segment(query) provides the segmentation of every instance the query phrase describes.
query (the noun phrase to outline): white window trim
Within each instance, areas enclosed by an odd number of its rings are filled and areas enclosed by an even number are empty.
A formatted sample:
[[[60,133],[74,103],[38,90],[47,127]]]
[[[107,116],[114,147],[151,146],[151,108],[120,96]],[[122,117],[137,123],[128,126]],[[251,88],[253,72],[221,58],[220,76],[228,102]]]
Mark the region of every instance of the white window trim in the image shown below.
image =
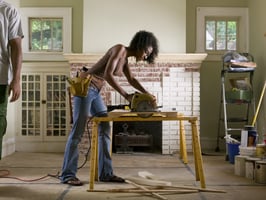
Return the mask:
[[[72,8],[66,7],[55,8],[47,7],[32,7],[28,8],[20,8],[21,17],[23,30],[25,36],[23,40],[22,46],[23,50],[23,60],[38,61],[42,60],[47,61],[57,61],[64,60],[63,54],[66,53],[70,53],[72,48],[71,44],[72,38]],[[29,49],[29,18],[31,18],[32,17],[48,17],[55,18],[53,17],[63,18],[63,52],[30,52]]]
[[[239,42],[238,46],[240,52],[248,52],[249,50],[249,41],[248,43],[249,35],[249,29],[248,12],[248,8],[243,8],[223,7],[224,8],[218,7],[197,7],[197,26],[196,47],[196,53],[205,53],[205,17],[210,16],[226,16],[239,17]],[[207,61],[208,60],[221,60],[221,55],[208,55]]]

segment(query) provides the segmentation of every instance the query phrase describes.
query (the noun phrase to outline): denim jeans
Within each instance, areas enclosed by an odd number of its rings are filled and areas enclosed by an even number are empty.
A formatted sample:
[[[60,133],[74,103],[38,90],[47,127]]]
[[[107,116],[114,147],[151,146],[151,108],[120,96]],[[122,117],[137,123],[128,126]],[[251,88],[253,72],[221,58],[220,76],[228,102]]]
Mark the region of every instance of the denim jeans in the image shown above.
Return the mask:
[[[73,104],[74,105],[72,130],[71,131],[66,144],[61,176],[60,177],[62,183],[66,182],[73,177],[75,177],[78,169],[78,160],[79,154],[78,145],[80,142],[89,116],[107,116],[107,109],[105,103],[104,103],[99,90],[92,86],[89,87],[88,95],[85,97],[79,97],[75,96]],[[112,160],[111,161],[110,150],[111,141],[110,138],[110,126],[109,122],[100,122],[98,129],[98,172],[100,180],[105,177],[113,175]]]

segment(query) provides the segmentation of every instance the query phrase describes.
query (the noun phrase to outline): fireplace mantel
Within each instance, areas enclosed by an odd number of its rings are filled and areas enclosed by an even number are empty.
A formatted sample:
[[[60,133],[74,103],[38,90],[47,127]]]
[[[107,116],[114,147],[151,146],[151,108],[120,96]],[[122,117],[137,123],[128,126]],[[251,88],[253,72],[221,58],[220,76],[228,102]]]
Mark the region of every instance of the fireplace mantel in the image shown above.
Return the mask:
[[[159,54],[158,59],[157,57],[156,62],[161,63],[202,63],[202,62],[207,56],[207,54],[203,53],[191,53],[185,54],[187,53],[182,54],[178,54],[172,53],[174,54]],[[101,53],[68,53],[64,54],[64,56],[68,61],[70,63],[95,63],[104,55]],[[129,62],[135,62],[135,60],[133,59],[129,59]]]

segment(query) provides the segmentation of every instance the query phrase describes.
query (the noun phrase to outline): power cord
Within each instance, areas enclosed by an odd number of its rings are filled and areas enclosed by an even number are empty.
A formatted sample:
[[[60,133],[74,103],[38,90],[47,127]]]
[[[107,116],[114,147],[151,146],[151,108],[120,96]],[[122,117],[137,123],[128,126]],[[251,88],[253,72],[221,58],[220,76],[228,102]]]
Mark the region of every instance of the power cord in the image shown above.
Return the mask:
[[[60,173],[58,170],[57,174],[48,174],[39,178],[33,179],[22,179],[17,177],[11,176],[9,175],[11,174],[9,170],[3,169],[4,170],[0,170],[0,178],[5,178],[18,180],[24,182],[33,182],[42,180],[46,178],[51,177],[58,179],[60,179]],[[91,148],[91,134],[89,128],[89,124],[94,117],[93,115],[87,122],[87,131],[89,140],[88,144],[89,142],[90,145],[85,155],[84,156],[85,158],[83,162],[78,168],[78,170],[84,167],[84,166],[88,160],[88,158]]]
[[[116,108],[116,109],[120,108],[124,108],[126,106],[124,105],[119,105],[117,106],[107,106],[107,112],[106,111],[102,111],[95,114],[92,117],[91,116],[87,122],[87,131],[89,140],[88,144],[89,142],[90,145],[84,157],[85,157],[84,161],[81,165],[79,168],[78,166],[78,170],[82,168],[86,163],[88,161],[88,157],[91,149],[91,134],[89,128],[89,124],[93,118],[97,116],[100,117],[107,116],[107,113],[110,111]]]
[[[51,177],[59,179],[59,171],[58,173],[54,175],[50,174],[48,174],[39,178],[33,179],[22,179],[17,177],[11,176],[10,175],[10,171],[8,170],[3,169],[5,170],[0,170],[0,178],[4,178],[13,179],[25,182],[33,182],[42,180],[46,178]]]
[[[91,134],[89,129],[89,125],[90,121],[94,118],[92,117],[87,121],[87,126],[86,124],[87,128],[88,138],[88,141],[89,139],[88,144],[90,144],[88,149],[84,156],[84,160],[82,164],[78,167],[78,170],[84,167],[84,166],[88,160],[88,158],[91,148]]]
[[[9,175],[11,174],[9,170],[3,169],[4,170],[0,170],[0,178],[13,179],[18,180],[24,182],[33,182],[38,181],[51,177],[58,179],[60,179],[60,173],[58,170],[57,174],[48,174],[39,178],[33,179],[22,179],[17,177],[11,176]],[[90,145],[85,155],[85,157],[84,161],[80,167],[77,168],[80,169],[87,163],[85,162],[87,162],[91,147],[91,145]],[[91,139],[91,135],[89,129],[89,124],[93,117],[91,117],[87,122],[89,143],[90,143]]]

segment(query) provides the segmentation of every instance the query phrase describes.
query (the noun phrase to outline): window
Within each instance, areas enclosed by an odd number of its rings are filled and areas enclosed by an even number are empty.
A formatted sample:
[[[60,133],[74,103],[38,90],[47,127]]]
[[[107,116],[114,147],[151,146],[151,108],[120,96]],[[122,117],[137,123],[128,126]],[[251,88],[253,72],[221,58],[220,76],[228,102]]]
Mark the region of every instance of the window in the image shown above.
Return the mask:
[[[29,21],[30,29],[30,33],[29,38],[30,36],[29,43],[30,41],[29,47],[30,51],[57,51],[62,52],[63,50],[62,36],[63,32],[62,27],[62,22],[63,22],[62,18],[30,18]]]
[[[64,59],[62,54],[71,52],[72,31],[71,22],[72,16],[72,12],[71,8],[47,8],[43,7],[39,8],[35,7],[29,8],[20,8],[23,30],[24,34],[23,45],[23,56],[24,60],[50,60],[48,61]]]
[[[225,7],[221,8],[217,7],[197,7],[197,22],[196,49],[196,53],[208,53],[207,59],[220,60],[221,56],[227,51],[232,50],[230,51],[248,52],[249,48],[248,39],[248,29],[249,31],[248,22],[248,8],[237,8]]]
[[[224,18],[206,17],[205,20],[205,33],[206,31],[205,40],[205,50],[208,51],[234,51],[238,50],[237,46],[238,40],[238,19],[236,18],[228,19]]]

